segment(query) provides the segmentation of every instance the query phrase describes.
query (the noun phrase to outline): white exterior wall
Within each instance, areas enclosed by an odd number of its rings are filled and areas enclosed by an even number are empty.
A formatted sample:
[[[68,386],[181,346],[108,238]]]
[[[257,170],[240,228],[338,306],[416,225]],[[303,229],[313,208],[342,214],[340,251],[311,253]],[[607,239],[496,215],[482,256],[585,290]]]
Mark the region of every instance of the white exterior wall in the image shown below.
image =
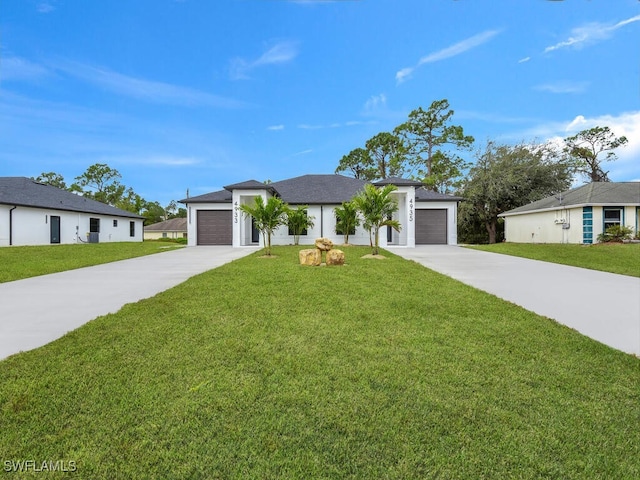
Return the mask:
[[[457,202],[431,201],[433,202],[416,202],[415,210],[442,209],[447,209],[447,245],[457,245]],[[414,234],[414,242],[415,240],[415,233]],[[414,215],[414,222],[415,220],[415,213]],[[415,226],[413,231],[415,232]]]
[[[190,204],[186,203],[187,213],[187,237],[188,239],[187,246],[197,246],[197,210],[232,210],[232,204],[224,203],[204,203]],[[234,233],[234,246],[238,246],[235,243],[235,230]],[[241,212],[237,211],[238,215],[241,215]]]
[[[505,238],[507,242],[522,243],[560,243],[583,244],[583,205],[572,208],[561,208],[540,212],[534,212],[504,217],[505,221]],[[603,213],[605,207],[617,207],[616,205],[592,206],[592,219],[593,243],[597,243],[597,237],[604,232]],[[636,232],[639,228],[637,206],[624,206],[623,222],[625,226],[629,226]]]
[[[335,233],[336,221],[335,209],[341,205],[310,205],[307,209],[308,216],[313,216],[314,227],[308,230],[306,235],[300,235],[299,242],[300,245],[313,245],[316,239],[322,237],[329,238],[334,244],[339,245],[344,242],[344,236]],[[288,235],[288,226],[281,226],[276,231],[272,237],[272,245],[290,245],[294,244],[294,239],[293,235]],[[357,227],[354,235],[349,235],[349,243],[356,245],[369,245],[369,237],[368,232],[361,227]],[[289,205],[293,209],[297,208],[297,205]]]
[[[143,241],[143,220],[132,218],[45,209],[19,206],[12,211],[12,243],[9,237],[10,232],[9,217],[12,206],[2,205],[0,209],[0,246],[19,245],[50,245],[51,233],[50,216],[60,216],[60,243],[65,244],[86,242],[89,230],[90,218],[100,218],[99,242],[120,242]],[[130,221],[135,222],[135,237],[130,236]],[[117,227],[112,226],[115,219],[118,223]]]
[[[578,244],[583,242],[583,208],[562,209],[505,217],[505,238],[506,242],[523,243],[571,243]],[[595,208],[593,214],[594,240],[601,230],[602,212],[600,209],[599,219]]]
[[[177,239],[184,238],[186,232],[178,231],[146,231],[145,229],[144,236],[144,240],[155,240],[165,238],[173,239]]]

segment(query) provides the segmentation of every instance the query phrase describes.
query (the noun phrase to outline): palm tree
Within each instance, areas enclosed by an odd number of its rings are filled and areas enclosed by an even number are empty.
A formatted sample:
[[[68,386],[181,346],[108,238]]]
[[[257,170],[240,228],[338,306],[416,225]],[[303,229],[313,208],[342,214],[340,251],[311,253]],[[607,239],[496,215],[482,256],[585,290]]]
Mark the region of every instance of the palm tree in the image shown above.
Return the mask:
[[[334,209],[334,212],[336,216],[336,226],[335,228],[336,234],[343,234],[344,238],[344,243],[348,245],[349,236],[360,224],[360,220],[358,217],[358,212],[357,208],[353,202],[343,202],[341,206]]]
[[[301,234],[306,234],[307,229],[313,228],[314,224],[314,216],[309,216],[307,212],[308,205],[301,205],[294,209],[289,208],[287,211],[287,222],[290,234],[294,236],[294,245],[299,245],[299,238]]]
[[[262,234],[267,257],[271,255],[271,237],[274,231],[280,226],[286,224],[286,213],[288,209],[287,205],[279,198],[275,197],[270,197],[265,204],[262,196],[256,196],[254,206],[250,205],[244,204],[239,207],[242,212],[247,216],[253,217],[256,227]]]
[[[400,223],[396,220],[392,220],[392,214],[398,210],[397,201],[390,195],[392,191],[398,190],[396,186],[389,184],[380,189],[368,183],[364,188],[352,201],[363,218],[363,225],[369,232],[371,246],[373,255],[377,255],[379,251],[379,232],[381,227],[386,226],[391,227],[397,231],[401,229]]]

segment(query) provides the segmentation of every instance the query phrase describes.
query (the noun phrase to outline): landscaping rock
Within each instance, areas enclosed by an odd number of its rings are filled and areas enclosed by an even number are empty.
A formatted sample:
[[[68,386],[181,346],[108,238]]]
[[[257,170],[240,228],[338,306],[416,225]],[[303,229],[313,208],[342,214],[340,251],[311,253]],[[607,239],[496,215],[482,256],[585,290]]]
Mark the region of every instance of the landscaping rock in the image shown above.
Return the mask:
[[[330,239],[325,237],[322,237],[315,240],[315,244],[316,248],[322,251],[330,251],[333,247],[333,243]]]
[[[345,261],[345,255],[343,251],[337,249],[333,249],[326,252],[326,265],[344,265]]]
[[[301,265],[318,266],[321,264],[322,259],[322,255],[321,250],[313,248],[315,249],[304,249],[299,252],[299,261]]]

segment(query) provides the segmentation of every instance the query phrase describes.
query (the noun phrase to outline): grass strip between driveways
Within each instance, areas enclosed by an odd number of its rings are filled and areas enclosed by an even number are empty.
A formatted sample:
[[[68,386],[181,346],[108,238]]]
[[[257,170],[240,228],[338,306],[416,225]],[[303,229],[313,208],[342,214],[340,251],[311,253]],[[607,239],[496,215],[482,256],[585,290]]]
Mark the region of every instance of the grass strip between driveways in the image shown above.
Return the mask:
[[[0,248],[0,283],[69,270],[122,260],[166,251],[175,248],[175,244],[163,242],[115,242],[113,243],[79,244],[71,244],[36,246],[21,246]]]
[[[535,244],[501,243],[490,245],[468,245],[467,247],[485,251],[522,257],[532,259],[625,275],[640,277],[640,244],[605,243],[589,245],[565,244]]]
[[[204,478],[208,479],[283,478],[421,479],[536,478],[640,478],[640,359],[611,349],[556,323],[386,252],[387,260],[362,259],[368,248],[346,247],[346,267],[304,267],[297,264],[297,247],[274,247],[275,259],[253,254],[196,277],[153,298],[125,306],[120,312],[101,317],[45,347],[0,361],[0,461],[5,469],[26,460],[75,462],[76,473],[22,471],[19,478]]]

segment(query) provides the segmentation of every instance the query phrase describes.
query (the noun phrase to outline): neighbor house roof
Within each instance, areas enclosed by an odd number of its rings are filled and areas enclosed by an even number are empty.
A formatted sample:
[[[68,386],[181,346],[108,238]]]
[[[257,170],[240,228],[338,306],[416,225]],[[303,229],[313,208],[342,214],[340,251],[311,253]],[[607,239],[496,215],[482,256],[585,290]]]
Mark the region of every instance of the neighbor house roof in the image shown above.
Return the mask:
[[[223,190],[181,200],[180,203],[230,203],[232,199],[232,190],[237,189],[255,190],[262,189],[270,190],[285,202],[292,205],[312,204],[339,204],[350,200],[361,191],[368,182],[363,180],[336,174],[309,174],[267,184],[261,183],[253,180],[225,186]],[[390,184],[401,186],[416,186],[416,201],[456,201],[462,199],[426,190],[421,182],[395,177],[373,183],[379,186]]]
[[[555,195],[550,196],[527,205],[516,208],[503,213],[499,216],[517,215],[537,211],[553,210],[564,207],[595,206],[614,206],[631,205],[640,206],[640,182],[593,182],[571,190]]]
[[[25,177],[0,177],[0,204],[69,211],[125,217],[134,218],[143,218],[142,216],[120,209],[111,206],[52,186],[40,183]]]
[[[145,226],[143,230],[147,231],[170,232],[187,232],[187,218],[174,218],[159,222]]]

